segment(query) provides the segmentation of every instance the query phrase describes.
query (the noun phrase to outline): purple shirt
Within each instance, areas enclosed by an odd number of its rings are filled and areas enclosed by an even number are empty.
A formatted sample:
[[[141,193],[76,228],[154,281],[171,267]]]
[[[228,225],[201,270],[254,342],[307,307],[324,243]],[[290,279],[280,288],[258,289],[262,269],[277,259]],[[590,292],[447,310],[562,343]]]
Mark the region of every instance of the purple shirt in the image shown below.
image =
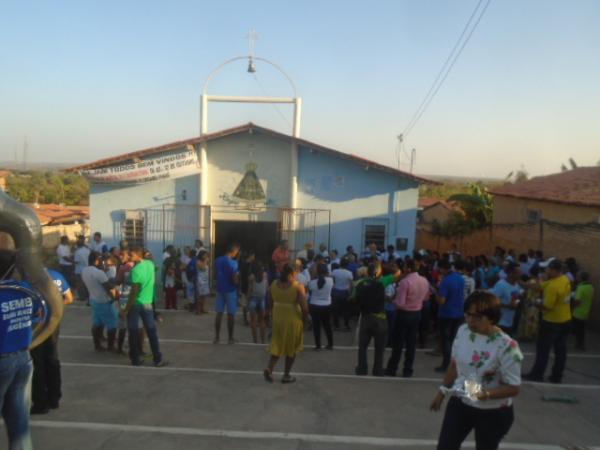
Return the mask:
[[[399,282],[394,302],[398,310],[405,311],[421,311],[424,302],[428,300],[430,293],[430,287],[429,283],[425,277],[423,277],[416,272],[412,272],[406,276]]]

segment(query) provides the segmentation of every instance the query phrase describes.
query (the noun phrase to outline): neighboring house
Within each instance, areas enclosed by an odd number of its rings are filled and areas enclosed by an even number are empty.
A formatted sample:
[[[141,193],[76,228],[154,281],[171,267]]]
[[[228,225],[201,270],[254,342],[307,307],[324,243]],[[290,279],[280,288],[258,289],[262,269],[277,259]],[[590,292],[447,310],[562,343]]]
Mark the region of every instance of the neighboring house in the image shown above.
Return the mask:
[[[0,190],[6,192],[8,187],[8,178],[11,174],[11,172],[7,170],[0,170]]]
[[[287,238],[293,250],[301,249],[307,241],[317,246],[322,243],[342,251],[350,244],[358,251],[372,240],[382,247],[388,244],[397,245],[404,254],[414,249],[418,191],[419,185],[430,181],[396,169],[249,123],[241,126],[182,141],[101,160],[71,169],[87,176],[90,182],[90,206],[92,231],[101,231],[106,241],[113,245],[121,239],[146,246],[158,258],[167,244],[179,246],[192,245],[198,237],[217,255],[222,253],[229,242],[239,241],[244,249],[257,251],[258,256],[268,260],[279,239]]]
[[[545,176],[536,177],[529,180],[494,188],[491,192],[494,196],[494,211],[493,220],[494,224],[511,223],[539,223],[541,219],[566,224],[573,224],[600,223],[600,166],[596,167],[583,167]]]
[[[60,237],[64,235],[68,236],[71,241],[75,240],[77,236],[82,235],[89,237],[89,206],[68,206],[56,204],[36,204],[27,204],[36,214],[42,226],[43,240],[43,247],[48,248],[53,248],[59,245]]]
[[[459,211],[460,207],[454,202],[450,202],[442,199],[425,197],[426,198],[419,198],[418,205],[419,205],[418,220],[419,224],[430,225],[435,221],[439,223],[444,223],[448,218],[452,211]]]

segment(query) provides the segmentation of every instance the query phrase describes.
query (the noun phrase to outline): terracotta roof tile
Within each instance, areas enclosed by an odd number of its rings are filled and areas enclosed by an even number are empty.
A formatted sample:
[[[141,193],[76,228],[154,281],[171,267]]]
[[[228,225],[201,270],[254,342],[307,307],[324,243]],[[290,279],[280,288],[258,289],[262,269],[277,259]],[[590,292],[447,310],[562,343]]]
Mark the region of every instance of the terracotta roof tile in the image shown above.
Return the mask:
[[[193,145],[240,133],[256,131],[273,136],[294,140],[301,145],[339,157],[357,162],[371,168],[383,171],[406,178],[411,179],[419,183],[430,184],[441,184],[435,181],[424,178],[384,165],[369,160],[355,155],[349,154],[336,150],[302,139],[298,138],[263,127],[258,126],[252,123],[248,123],[243,125],[208,134],[202,136],[145,149],[95,161],[94,162],[70,168],[68,171],[80,171],[94,169],[128,161],[154,154],[165,152],[188,145]]]
[[[80,220],[85,220],[89,219],[89,206],[68,206],[53,204],[27,204],[36,214],[42,225],[54,225],[74,222]]]
[[[504,196],[584,206],[600,206],[600,166],[595,167],[582,167],[551,175],[536,177],[529,180],[513,184],[506,184],[500,187],[495,188],[490,192],[494,195]]]
[[[420,197],[418,203],[419,208],[426,209],[434,206],[440,204],[450,210],[461,210],[460,205],[456,202],[452,201],[448,201],[441,198],[431,197]]]

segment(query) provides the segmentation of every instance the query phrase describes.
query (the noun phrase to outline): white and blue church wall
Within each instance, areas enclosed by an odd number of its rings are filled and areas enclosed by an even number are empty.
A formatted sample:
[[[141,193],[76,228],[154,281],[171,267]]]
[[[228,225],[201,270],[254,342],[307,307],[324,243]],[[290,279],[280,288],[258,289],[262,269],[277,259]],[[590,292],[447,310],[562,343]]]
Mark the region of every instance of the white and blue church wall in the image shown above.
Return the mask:
[[[200,201],[200,172],[195,174],[179,178],[172,178],[140,184],[127,185],[119,184],[92,184],[90,188],[90,220],[92,233],[99,231],[109,246],[116,246],[123,235],[121,228],[128,214],[137,210],[143,216],[145,232],[145,246],[159,259],[165,244],[172,243],[179,245],[188,245],[194,241],[199,219],[196,206]],[[188,229],[195,229],[195,233],[184,233]]]
[[[411,253],[414,247],[418,193],[418,183],[410,178],[402,178],[397,175],[380,170],[361,163],[302,146],[299,151],[298,207],[331,210],[331,229],[324,225],[319,226],[317,230],[316,244],[326,241],[330,235],[330,247],[343,253],[347,245],[353,245],[356,251],[363,250],[365,243],[365,233],[369,225],[385,225],[385,244],[397,245],[397,239],[403,239],[407,248],[401,254]]]
[[[212,220],[248,220],[248,213],[241,210],[247,206],[256,206],[257,211],[251,214],[251,220],[262,221],[279,221],[279,214],[276,208],[288,206],[290,197],[291,143],[287,140],[257,132],[238,134],[210,141],[207,145],[208,175],[208,204],[217,206],[213,214]],[[255,200],[238,197],[240,187],[248,189],[248,185],[241,184],[245,177],[251,177],[259,183],[250,194]],[[240,213],[234,212],[239,207]]]

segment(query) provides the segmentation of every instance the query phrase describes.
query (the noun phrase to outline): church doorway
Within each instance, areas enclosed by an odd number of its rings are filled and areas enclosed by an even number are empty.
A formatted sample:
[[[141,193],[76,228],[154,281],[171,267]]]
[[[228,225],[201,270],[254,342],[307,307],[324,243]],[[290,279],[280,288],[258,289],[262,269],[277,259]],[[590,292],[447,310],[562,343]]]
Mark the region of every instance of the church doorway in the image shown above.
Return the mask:
[[[218,220],[214,222],[215,238],[214,244],[215,258],[222,255],[226,252],[228,244],[235,242],[240,243],[243,254],[250,251],[255,252],[257,258],[265,264],[269,263],[273,251],[279,243],[280,238],[279,225],[277,222],[260,222],[228,221]]]

